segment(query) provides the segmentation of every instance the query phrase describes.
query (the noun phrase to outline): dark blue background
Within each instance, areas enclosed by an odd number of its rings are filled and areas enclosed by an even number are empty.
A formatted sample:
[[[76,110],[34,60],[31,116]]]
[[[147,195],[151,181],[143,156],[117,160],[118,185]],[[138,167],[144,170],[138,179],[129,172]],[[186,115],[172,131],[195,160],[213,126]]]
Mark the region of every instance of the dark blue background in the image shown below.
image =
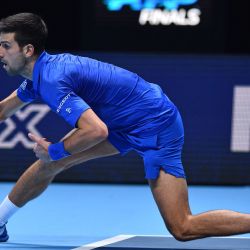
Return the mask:
[[[250,184],[250,153],[230,153],[230,146],[232,119],[233,88],[237,85],[250,85],[250,56],[210,55],[183,55],[149,54],[89,53],[83,55],[109,62],[136,72],[147,80],[159,84],[178,107],[182,115],[185,128],[185,142],[183,156],[183,160],[189,183],[194,184]],[[75,167],[59,175],[55,180],[62,181],[107,182],[122,183],[126,182],[133,183],[145,183],[142,160],[136,155],[132,153],[124,157],[117,156],[91,161],[80,166]],[[15,149],[7,150],[0,149],[0,180],[15,180],[35,159],[32,150],[24,149],[22,145],[18,145]],[[55,141],[62,137],[70,128],[67,124],[54,114],[50,112],[37,127],[41,133],[51,141]],[[21,78],[9,78],[1,68],[0,73],[1,90],[0,95],[1,99],[11,93],[21,83]],[[21,130],[26,132],[24,126],[19,125]],[[3,129],[3,123],[0,127],[0,134]]]

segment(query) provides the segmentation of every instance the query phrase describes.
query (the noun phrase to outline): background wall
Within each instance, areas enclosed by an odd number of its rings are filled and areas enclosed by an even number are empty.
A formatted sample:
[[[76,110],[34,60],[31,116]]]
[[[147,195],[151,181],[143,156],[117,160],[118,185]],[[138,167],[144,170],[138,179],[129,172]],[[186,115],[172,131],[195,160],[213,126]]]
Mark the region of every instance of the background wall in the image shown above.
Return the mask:
[[[249,145],[250,141],[249,132],[250,119],[249,114],[250,104],[249,81],[250,52],[249,37],[250,17],[247,12],[250,6],[248,1],[241,0],[237,1],[223,0],[201,0],[189,5],[181,5],[175,10],[175,14],[162,6],[157,6],[161,14],[173,21],[170,25],[157,24],[151,25],[149,20],[145,25],[139,25],[141,10],[132,10],[132,3],[123,6],[120,11],[108,11],[108,1],[78,0],[71,3],[64,1],[43,2],[23,1],[16,1],[0,9],[0,18],[19,12],[33,12],[42,16],[48,24],[49,34],[47,49],[51,53],[65,51],[92,57],[130,69],[152,82],[158,83],[178,106],[182,114],[185,127],[186,141],[183,154],[183,160],[190,184],[250,184]],[[0,125],[0,179],[5,180],[15,180],[35,158],[31,149],[32,145],[27,136],[30,127],[45,137],[55,141],[62,137],[70,129],[67,124],[48,110],[47,106],[43,105],[38,101],[25,108],[8,120]],[[132,153],[125,157],[115,157],[92,161],[81,166],[76,167],[58,176],[56,181],[113,182],[118,183],[122,182],[145,183],[142,162],[139,157]],[[0,95],[1,100],[22,83],[22,78],[9,78],[1,68],[0,73],[1,90]],[[182,24],[188,21],[188,13],[189,9],[199,9],[200,24],[194,26]],[[48,124],[56,124],[56,127],[48,128]],[[181,9],[185,12],[185,17],[181,16]],[[141,3],[145,1],[136,1]]]
[[[10,3],[6,3],[0,7],[0,18],[20,12],[33,12],[42,16],[46,21],[50,30],[47,46],[48,50],[70,50],[77,51],[81,50],[116,51],[159,51],[175,53],[250,53],[250,38],[248,34],[250,25],[250,17],[248,13],[250,6],[250,2],[243,0],[233,1],[235,0],[193,0],[194,4],[184,5],[179,5],[178,12],[181,8],[187,11],[191,9],[199,9],[201,13],[199,25],[193,26],[180,24],[181,20],[188,19],[187,14],[184,18],[182,14],[178,15],[179,19],[179,25],[172,24],[168,25],[150,25],[147,21],[147,25],[139,25],[140,11],[135,11],[131,10],[131,3],[142,2],[164,2],[164,0],[77,0],[70,2],[65,0],[43,1],[37,1],[25,0],[21,1],[15,0]],[[119,11],[109,11],[107,7],[107,2],[123,2],[125,6]],[[174,2],[178,3],[185,2],[185,0],[165,0],[165,2]],[[158,9],[167,10],[163,8],[158,3]]]

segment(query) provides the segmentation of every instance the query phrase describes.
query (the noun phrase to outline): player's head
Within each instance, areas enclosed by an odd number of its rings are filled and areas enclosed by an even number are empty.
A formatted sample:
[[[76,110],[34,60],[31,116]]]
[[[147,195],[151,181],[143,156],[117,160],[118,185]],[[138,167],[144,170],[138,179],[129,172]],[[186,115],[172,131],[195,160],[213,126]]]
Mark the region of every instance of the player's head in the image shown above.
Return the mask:
[[[12,15],[2,19],[0,22],[0,33],[14,33],[15,40],[21,48],[29,44],[33,45],[34,49],[34,54],[37,55],[41,54],[44,50],[48,32],[47,28],[45,23],[40,16],[32,13],[21,13]]]
[[[48,32],[45,22],[43,21],[41,17],[32,13],[21,13],[3,18],[0,22],[0,33],[14,33],[15,40],[21,48],[29,44],[33,45],[34,49],[34,55],[38,55],[42,53],[45,47],[45,43],[47,38]]]
[[[4,64],[4,68],[9,75],[21,75],[26,76],[28,71],[30,71],[30,66],[33,61],[44,51],[46,38],[47,38],[47,29],[46,25],[42,19],[38,16],[34,14],[30,13],[21,13],[19,14],[13,15],[3,19],[0,22],[0,61]]]

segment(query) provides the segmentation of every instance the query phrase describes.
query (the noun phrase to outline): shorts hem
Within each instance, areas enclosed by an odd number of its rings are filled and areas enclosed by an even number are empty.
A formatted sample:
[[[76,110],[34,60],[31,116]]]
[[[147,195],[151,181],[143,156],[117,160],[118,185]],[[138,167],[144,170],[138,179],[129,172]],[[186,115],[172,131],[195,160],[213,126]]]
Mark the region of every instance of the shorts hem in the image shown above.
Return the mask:
[[[151,179],[155,180],[159,177],[160,171],[160,169],[165,170],[163,171],[167,174],[169,174],[177,178],[181,178],[186,179],[186,177],[185,173],[175,173],[166,169],[162,167],[162,168],[159,169],[158,173],[152,174],[147,174],[145,175],[145,179]]]

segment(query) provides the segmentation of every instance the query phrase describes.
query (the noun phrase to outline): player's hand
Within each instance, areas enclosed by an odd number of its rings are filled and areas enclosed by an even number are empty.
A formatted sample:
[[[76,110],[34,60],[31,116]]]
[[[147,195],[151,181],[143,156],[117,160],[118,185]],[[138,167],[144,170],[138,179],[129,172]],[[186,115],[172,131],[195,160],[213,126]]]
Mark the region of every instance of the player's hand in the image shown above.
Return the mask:
[[[50,162],[52,160],[49,155],[48,152],[48,148],[51,143],[51,142],[46,141],[46,139],[38,136],[31,133],[28,134],[28,135],[31,140],[35,142],[35,144],[33,150],[36,156],[36,157],[45,162]]]

